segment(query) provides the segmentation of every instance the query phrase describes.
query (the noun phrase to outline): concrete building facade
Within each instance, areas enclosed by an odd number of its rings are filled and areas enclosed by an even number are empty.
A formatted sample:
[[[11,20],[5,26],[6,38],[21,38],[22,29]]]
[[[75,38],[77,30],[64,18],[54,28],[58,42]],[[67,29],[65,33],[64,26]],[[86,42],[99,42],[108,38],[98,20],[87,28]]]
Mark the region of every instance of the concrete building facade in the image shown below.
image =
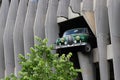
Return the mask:
[[[82,78],[77,80],[120,80],[120,30],[119,32],[120,26],[119,28],[120,20],[120,14],[119,16],[120,10],[119,8],[120,4],[120,0],[0,0],[0,53],[0,78],[1,78],[10,74],[11,73],[13,73],[17,75],[18,72],[21,68],[19,64],[17,63],[19,62],[18,55],[20,53],[26,56],[26,54],[30,52],[29,49],[31,47],[35,44],[37,44],[38,43],[34,40],[34,36],[37,36],[43,38],[41,39],[48,38],[48,45],[53,44],[55,43],[56,39],[62,35],[66,30],[78,27],[84,26],[84,24],[88,25],[88,27],[97,40],[97,43],[91,43],[97,45],[92,50],[90,54],[91,55],[86,55],[78,50],[76,53],[79,63],[78,61],[79,67],[83,70],[82,74],[81,72]]]

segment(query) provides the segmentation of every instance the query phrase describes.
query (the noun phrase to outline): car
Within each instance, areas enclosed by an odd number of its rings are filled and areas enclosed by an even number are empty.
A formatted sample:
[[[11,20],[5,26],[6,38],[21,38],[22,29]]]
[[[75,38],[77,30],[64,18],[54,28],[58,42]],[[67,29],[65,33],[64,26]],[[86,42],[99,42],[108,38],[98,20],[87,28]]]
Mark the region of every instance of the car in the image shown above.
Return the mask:
[[[89,34],[88,28],[75,28],[73,29],[72,29],[65,31],[62,37],[57,39],[56,40],[56,49],[59,49],[73,47],[80,46],[84,46],[83,50],[84,49],[83,51],[86,52],[90,52],[91,50],[91,46],[89,42],[90,35]]]

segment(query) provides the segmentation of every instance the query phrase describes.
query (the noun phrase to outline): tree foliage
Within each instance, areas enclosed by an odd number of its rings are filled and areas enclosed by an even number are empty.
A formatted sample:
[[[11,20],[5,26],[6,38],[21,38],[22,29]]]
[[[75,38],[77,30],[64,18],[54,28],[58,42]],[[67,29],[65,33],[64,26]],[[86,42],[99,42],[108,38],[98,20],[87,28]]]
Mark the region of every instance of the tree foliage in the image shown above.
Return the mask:
[[[72,55],[72,53],[66,54],[68,55],[62,54],[61,56],[58,54],[57,53],[55,54],[52,53],[53,47],[51,46],[48,47],[47,44],[47,39],[41,40],[40,38],[36,37],[35,37],[38,42],[38,44],[33,47],[30,48],[31,54],[30,52],[27,56],[27,58],[20,54],[19,57],[21,61],[20,60],[20,64],[22,67],[21,71],[19,71],[19,76],[17,77],[13,75],[10,76],[5,78],[4,80],[72,80],[76,78],[78,74],[79,71],[80,73],[80,69],[75,69],[73,64],[70,60],[70,59]]]

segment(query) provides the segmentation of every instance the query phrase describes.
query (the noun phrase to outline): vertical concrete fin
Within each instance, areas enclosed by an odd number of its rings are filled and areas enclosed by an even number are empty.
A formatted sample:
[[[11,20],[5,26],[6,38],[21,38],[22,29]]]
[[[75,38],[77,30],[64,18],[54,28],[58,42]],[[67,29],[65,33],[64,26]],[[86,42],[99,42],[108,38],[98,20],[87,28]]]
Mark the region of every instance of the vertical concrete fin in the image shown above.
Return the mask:
[[[20,1],[17,14],[15,25],[13,35],[14,50],[15,65],[15,73],[17,76],[18,72],[21,68],[19,64],[18,54],[20,54],[20,53],[24,55],[24,51],[23,36],[23,30],[25,18],[27,10],[27,6],[28,0],[20,0]]]
[[[78,52],[78,56],[80,67],[81,67],[83,80],[96,80],[95,77],[95,73],[94,69],[91,55],[85,55],[84,53],[80,52]]]
[[[14,69],[15,65],[14,60],[14,55],[13,40],[13,31],[16,18],[18,6],[19,2],[18,4],[18,0],[11,0],[11,3],[9,9],[7,20],[5,29],[3,37],[4,51],[5,60],[5,64],[6,72],[5,71],[6,76],[10,74],[10,73],[14,73]]]
[[[106,5],[107,7],[107,0],[96,0],[95,7],[95,15],[96,29],[97,40],[98,46],[99,56],[99,60],[100,72],[100,76],[101,80],[110,80],[110,75],[109,66],[107,60],[107,45],[108,45],[110,41],[109,36],[110,36],[109,34],[110,30],[109,32],[109,27],[108,23],[109,25],[108,18],[108,11]]]
[[[113,48],[112,46],[113,50],[113,58],[114,72],[115,80],[119,80],[120,78],[120,0],[108,0],[108,9],[109,19],[110,31],[111,37],[111,41]]]
[[[46,38],[48,38],[48,45],[54,44],[58,36],[59,30],[57,22],[57,12],[58,4],[58,0],[49,0],[48,11],[47,12],[45,26],[45,31],[46,35],[45,33]]]
[[[4,58],[4,54],[3,41],[3,35],[4,31],[7,18],[9,7],[9,0],[3,0],[1,4],[0,13],[0,78],[3,78],[5,73],[4,74],[5,68],[5,63]]]
[[[27,53],[30,53],[30,47],[33,47],[34,43],[34,36],[33,29],[35,17],[37,6],[37,0],[29,0],[28,7],[25,20],[23,32],[24,44],[24,49],[25,57]]]
[[[37,36],[41,38],[42,39],[46,38],[45,37],[45,20],[48,6],[48,0],[39,0],[36,14],[34,25],[34,36]],[[34,39],[35,44],[37,44],[37,43]]]

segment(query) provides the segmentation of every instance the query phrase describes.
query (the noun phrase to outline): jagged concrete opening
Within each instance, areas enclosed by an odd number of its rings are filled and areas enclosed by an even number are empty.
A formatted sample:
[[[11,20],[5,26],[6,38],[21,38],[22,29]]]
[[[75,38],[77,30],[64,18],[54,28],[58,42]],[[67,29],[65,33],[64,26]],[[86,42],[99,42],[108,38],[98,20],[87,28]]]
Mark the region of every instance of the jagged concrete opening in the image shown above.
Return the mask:
[[[88,28],[89,31],[91,36],[92,36],[91,40],[88,41],[91,43],[92,48],[96,48],[97,46],[96,37],[95,36],[88,25],[83,16],[81,16],[79,17],[65,21],[65,22],[58,23],[59,27],[59,32],[60,30],[59,37],[62,37],[64,32],[67,30],[75,28],[82,28],[83,27]],[[74,64],[75,69],[76,68],[80,68],[78,58],[77,52],[81,50],[82,48],[81,49],[78,45],[78,47],[68,48],[60,49],[56,51],[60,54],[64,54],[62,53],[67,54],[70,52],[74,53],[73,54],[72,58],[71,59],[71,60]],[[77,80],[83,80],[80,72]],[[88,53],[87,55],[89,55]]]
[[[96,48],[97,46],[96,38],[89,26],[83,16],[81,16],[79,17],[65,21],[65,22],[58,23],[59,25],[59,31],[60,29],[59,37],[62,37],[63,33],[67,30],[75,28],[82,28],[83,27],[88,28],[89,31],[91,36],[92,36],[92,40],[91,38],[90,42],[93,48]]]

